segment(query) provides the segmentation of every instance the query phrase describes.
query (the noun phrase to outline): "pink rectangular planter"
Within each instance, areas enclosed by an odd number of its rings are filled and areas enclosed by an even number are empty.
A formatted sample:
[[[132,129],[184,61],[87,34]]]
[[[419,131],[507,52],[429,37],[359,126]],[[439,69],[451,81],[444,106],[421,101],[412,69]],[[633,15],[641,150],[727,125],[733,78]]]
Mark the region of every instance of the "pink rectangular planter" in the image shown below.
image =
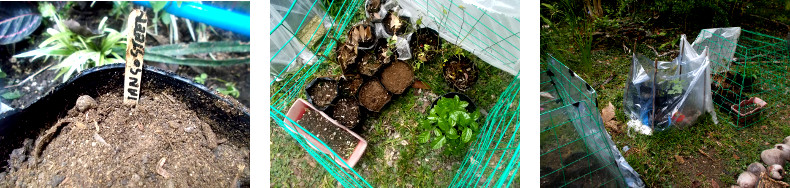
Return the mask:
[[[343,156],[339,154],[342,158],[342,159],[335,158],[335,161],[345,167],[340,160],[345,161],[351,168],[358,162],[365,150],[368,142],[355,133],[339,123],[321,111],[320,111],[303,99],[297,99],[286,114],[287,117],[294,121],[300,120],[303,116],[308,108],[321,114],[325,118],[329,120],[336,126],[337,126],[348,132],[359,140],[359,141],[352,154],[348,156]],[[313,148],[327,154],[328,155],[333,156],[330,151],[330,148],[326,147],[313,137],[306,133],[305,130],[295,127],[291,122],[286,119],[284,121],[287,127],[294,130],[307,140]]]
[[[733,104],[731,107],[732,111],[735,111],[739,117],[738,118],[738,122],[742,124],[746,122],[752,121],[755,117],[759,116],[759,112],[767,105],[767,102],[766,102],[761,99],[756,97],[753,97],[746,100],[742,101],[738,104]],[[745,106],[750,104],[756,104],[759,106],[758,107],[748,112],[742,112],[738,110],[738,108],[744,106]]]

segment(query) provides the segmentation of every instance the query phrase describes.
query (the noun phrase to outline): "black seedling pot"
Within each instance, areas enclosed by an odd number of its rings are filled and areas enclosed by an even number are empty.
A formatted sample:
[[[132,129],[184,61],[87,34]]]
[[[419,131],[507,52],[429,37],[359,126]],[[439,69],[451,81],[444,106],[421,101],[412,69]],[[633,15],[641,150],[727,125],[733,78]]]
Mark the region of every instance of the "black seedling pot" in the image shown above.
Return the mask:
[[[328,108],[334,104],[339,95],[340,94],[338,84],[339,86],[338,81],[328,77],[320,77],[314,79],[306,85],[305,90],[305,96],[308,102],[310,103],[316,108],[321,111],[325,111]],[[312,89],[310,88],[316,87],[319,82],[328,82],[334,84],[335,88],[334,97],[333,97],[329,100],[329,104],[322,106],[317,105],[314,98],[309,91]]]
[[[123,92],[124,64],[111,64],[86,70],[67,82],[58,86],[26,108],[14,110],[0,115],[0,160],[3,166],[7,166],[7,160],[12,150],[23,147],[23,140],[27,138],[34,139],[48,129],[60,119],[66,116],[69,109],[73,108],[79,96],[86,95],[97,97],[102,94],[112,92]],[[209,124],[216,133],[224,136],[230,141],[244,147],[249,147],[250,133],[250,117],[248,108],[235,100],[222,97],[210,89],[189,79],[181,77],[173,73],[149,66],[145,66],[142,76],[141,93],[143,97],[151,93],[169,89],[177,99],[185,104],[196,113],[201,120]]]

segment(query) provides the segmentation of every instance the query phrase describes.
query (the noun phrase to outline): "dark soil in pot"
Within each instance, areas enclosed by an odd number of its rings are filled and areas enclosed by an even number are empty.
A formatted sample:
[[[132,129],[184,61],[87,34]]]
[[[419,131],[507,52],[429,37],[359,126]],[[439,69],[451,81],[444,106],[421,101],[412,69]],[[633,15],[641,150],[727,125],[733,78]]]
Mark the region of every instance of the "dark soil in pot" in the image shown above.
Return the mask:
[[[415,79],[413,70],[411,66],[406,63],[402,61],[397,61],[386,68],[383,71],[381,75],[381,81],[387,90],[395,94],[402,94],[407,88],[413,84]]]
[[[348,32],[347,39],[351,45],[355,45],[354,44],[358,45],[358,49],[369,49],[373,48],[376,43],[376,38],[373,26],[366,22],[361,23],[350,28]]]
[[[326,109],[333,103],[335,99],[338,95],[338,83],[337,81],[327,77],[321,77],[315,79],[308,84],[305,90],[307,100],[312,104],[318,109],[322,111]]]
[[[454,57],[445,62],[443,68],[443,76],[445,80],[458,90],[465,91],[469,89],[476,82],[478,74],[478,70],[472,61],[465,57],[461,56],[457,57]]]
[[[361,110],[358,101],[353,97],[344,97],[339,99],[337,103],[334,107],[332,113],[332,117],[341,124],[346,127],[350,129],[354,129],[358,125],[361,120]]]
[[[28,169],[28,173],[17,176],[17,187],[47,187],[53,184],[65,187],[130,186],[136,187],[217,186],[249,186],[249,114],[247,109],[235,100],[217,95],[214,91],[183,77],[151,67],[146,66],[142,76],[140,104],[133,108],[112,103],[121,101],[124,64],[113,64],[86,70],[56,88],[27,107],[0,115],[0,160],[6,168],[5,177],[11,178],[14,170]],[[228,167],[216,167],[211,163],[219,157],[235,160],[239,156],[245,156],[246,163],[227,162]],[[93,107],[79,109],[78,98],[83,95],[95,96],[97,101]],[[192,169],[196,172],[212,171],[207,174],[202,173],[193,177],[182,169]],[[36,174],[35,169],[50,169],[60,170],[49,170]],[[35,143],[35,139],[42,136],[44,142]],[[148,138],[128,136],[133,134],[144,135]],[[128,170],[128,164],[134,164],[134,171]],[[64,164],[61,160],[77,160]],[[36,177],[26,177],[31,171]],[[217,177],[230,177],[220,181]],[[34,152],[35,148],[41,148],[39,152]],[[0,182],[10,182],[6,178]],[[87,172],[73,174],[83,170]]]
[[[9,163],[8,174],[0,179],[0,184],[19,186],[43,187],[51,185],[69,187],[90,187],[102,185],[127,186],[137,186],[150,185],[184,187],[199,185],[211,187],[237,186],[241,179],[249,179],[249,171],[243,170],[249,166],[249,149],[240,147],[215,134],[210,125],[200,120],[197,114],[166,91],[143,96],[135,107],[122,105],[123,94],[119,91],[100,95],[95,100],[89,97],[81,98],[67,114],[35,140],[28,139],[22,148],[13,151]]]
[[[359,64],[356,61],[358,54],[357,47],[349,43],[339,43],[337,49],[337,63],[341,66],[341,70],[345,73],[352,73],[357,72]]]
[[[385,88],[384,86],[380,84],[378,80],[369,80],[363,84],[359,92],[359,96],[360,104],[364,107],[370,111],[374,112],[378,112],[391,100],[392,96]]]
[[[339,82],[340,92],[341,96],[347,96],[356,97],[359,89],[364,82],[364,81],[361,75],[357,74],[348,74],[341,78]]]
[[[385,16],[382,20],[382,23],[384,27],[385,32],[389,35],[391,36],[396,35],[401,35],[405,33],[410,26],[410,18],[408,17],[402,16],[398,16],[398,14],[392,10],[389,10]]]
[[[375,45],[374,50],[361,50],[359,58],[359,72],[364,75],[369,76],[374,76],[383,66],[391,63],[395,59],[396,55],[394,50],[390,51],[388,48],[386,39],[378,39],[376,47]]]
[[[421,61],[426,62],[431,61],[436,55],[440,46],[440,42],[438,32],[430,28],[420,28],[413,33],[410,39],[409,43],[413,53],[412,57],[414,57]]]
[[[339,127],[318,113],[307,108],[306,111],[302,118],[297,123],[303,127],[323,142],[336,153],[340,156],[348,156],[353,152],[358,141],[356,138],[347,131]]]

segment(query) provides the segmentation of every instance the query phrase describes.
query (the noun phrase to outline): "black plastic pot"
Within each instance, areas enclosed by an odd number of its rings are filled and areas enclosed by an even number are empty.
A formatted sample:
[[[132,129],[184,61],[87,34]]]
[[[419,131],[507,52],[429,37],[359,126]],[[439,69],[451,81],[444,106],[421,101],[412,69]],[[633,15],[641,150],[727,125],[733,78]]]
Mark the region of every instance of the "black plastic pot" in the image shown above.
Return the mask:
[[[358,41],[358,49],[361,50],[366,50],[374,48],[377,42],[377,38],[374,25],[370,23],[363,23],[365,22],[352,26],[352,28],[349,28],[347,32],[347,39],[351,40],[351,33],[353,29],[354,28],[362,26],[366,26],[370,28],[371,28],[371,35],[373,36],[371,40],[369,41]]]
[[[458,96],[461,101],[465,101],[469,103],[469,104],[466,108],[467,111],[470,112],[470,113],[475,111],[476,110],[476,106],[474,102],[469,97],[464,94],[455,92],[450,92],[444,94],[440,97],[434,100],[431,106],[431,108],[433,108],[441,98],[453,98],[456,96]]]
[[[112,64],[86,70],[67,82],[58,86],[47,94],[26,108],[0,114],[0,160],[3,166],[6,166],[9,155],[13,149],[22,147],[23,140],[27,138],[34,139],[57,122],[59,118],[65,117],[69,109],[73,108],[77,99],[81,95],[88,95],[95,97],[108,92],[123,92],[123,82],[124,64]],[[184,103],[197,114],[200,119],[210,125],[215,133],[222,135],[230,141],[244,147],[249,147],[250,135],[250,117],[248,108],[235,100],[222,97],[210,89],[189,79],[181,77],[173,73],[149,66],[145,66],[142,76],[142,89],[141,96],[145,96],[153,92],[159,92],[167,89],[171,90],[173,95],[177,95],[176,99]]]
[[[473,62],[469,58],[462,56],[456,56],[458,57],[453,57],[444,62],[442,74],[446,82],[447,82],[455,88],[461,91],[465,91],[471,88],[475,84],[478,79],[479,70]],[[471,71],[470,69],[469,75],[474,76],[469,81],[469,85],[459,85],[454,82],[453,78],[450,78],[450,75],[448,75],[448,69],[452,62],[456,62],[467,65],[471,66]]]
[[[316,108],[321,111],[324,111],[332,105],[338,97],[340,93],[338,85],[339,87],[338,81],[328,77],[320,77],[314,79],[306,85],[305,90],[305,96],[308,102],[310,103]],[[313,98],[308,91],[320,81],[325,81],[329,82],[334,83],[336,87],[335,90],[336,91],[335,95],[326,106],[320,106],[316,104],[313,100]]]

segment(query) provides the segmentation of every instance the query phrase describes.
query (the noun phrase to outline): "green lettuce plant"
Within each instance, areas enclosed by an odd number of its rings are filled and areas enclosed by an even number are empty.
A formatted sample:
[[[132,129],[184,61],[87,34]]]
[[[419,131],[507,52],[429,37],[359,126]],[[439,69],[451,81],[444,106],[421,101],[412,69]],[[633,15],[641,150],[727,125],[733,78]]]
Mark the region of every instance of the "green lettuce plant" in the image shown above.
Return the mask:
[[[452,154],[463,154],[469,143],[479,132],[480,126],[477,121],[481,116],[479,111],[469,112],[465,109],[469,104],[465,101],[461,101],[457,95],[453,98],[441,98],[437,103],[430,111],[428,116],[424,119],[417,121],[423,131],[418,137],[418,142],[423,144],[433,140],[430,145],[432,149],[438,149],[445,148],[445,152]]]

